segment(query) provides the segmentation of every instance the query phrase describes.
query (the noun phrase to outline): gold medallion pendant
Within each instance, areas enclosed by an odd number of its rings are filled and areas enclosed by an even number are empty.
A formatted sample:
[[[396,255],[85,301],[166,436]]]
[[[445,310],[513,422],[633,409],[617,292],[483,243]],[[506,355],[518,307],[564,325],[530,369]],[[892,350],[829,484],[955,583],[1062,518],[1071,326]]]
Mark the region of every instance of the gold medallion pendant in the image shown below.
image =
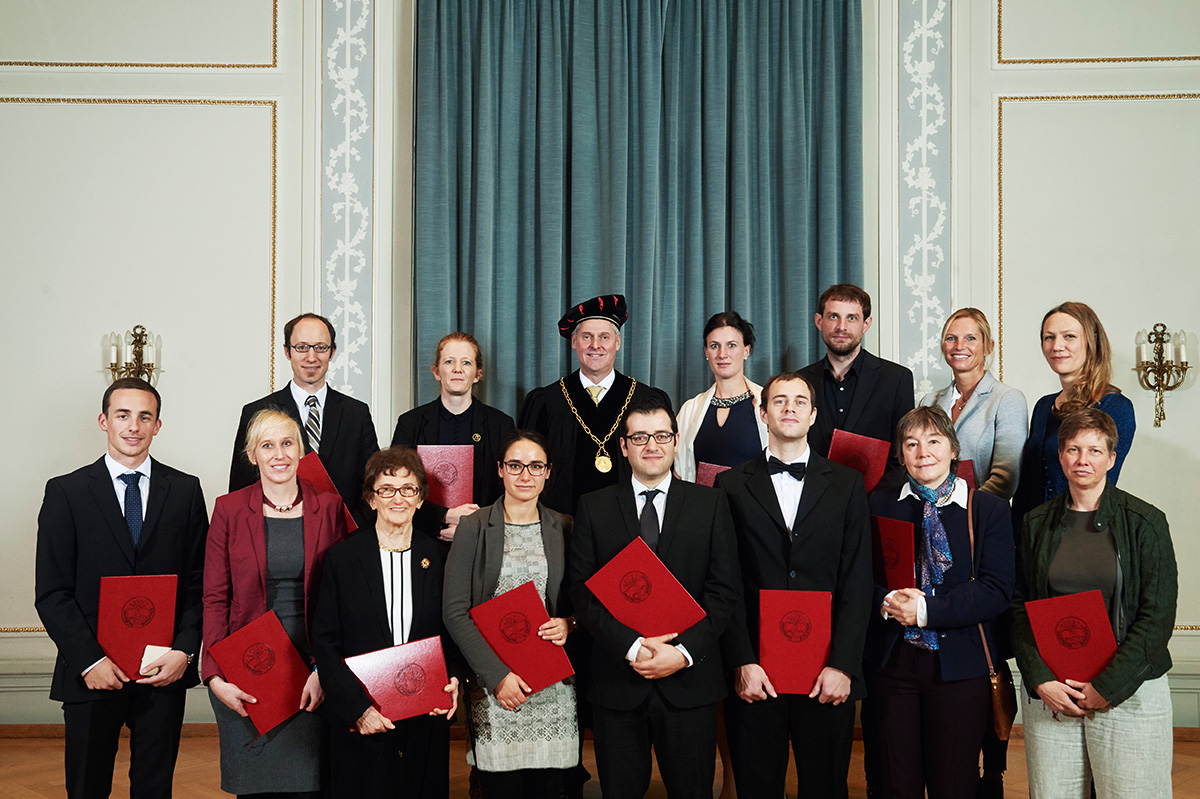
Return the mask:
[[[596,454],[594,462],[595,468],[602,473],[607,473],[611,471],[612,467],[612,459],[602,450]]]

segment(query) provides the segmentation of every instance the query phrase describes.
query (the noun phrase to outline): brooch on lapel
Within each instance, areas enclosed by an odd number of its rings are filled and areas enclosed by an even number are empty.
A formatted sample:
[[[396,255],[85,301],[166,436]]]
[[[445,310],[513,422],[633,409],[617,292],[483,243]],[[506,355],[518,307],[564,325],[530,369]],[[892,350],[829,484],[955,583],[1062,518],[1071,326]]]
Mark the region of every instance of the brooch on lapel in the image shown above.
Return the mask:
[[[477,443],[481,441],[481,435],[478,433],[474,433],[472,436],[472,440]]]
[[[430,565],[430,562],[428,558],[423,558],[421,562],[421,567],[424,569],[428,569]]]

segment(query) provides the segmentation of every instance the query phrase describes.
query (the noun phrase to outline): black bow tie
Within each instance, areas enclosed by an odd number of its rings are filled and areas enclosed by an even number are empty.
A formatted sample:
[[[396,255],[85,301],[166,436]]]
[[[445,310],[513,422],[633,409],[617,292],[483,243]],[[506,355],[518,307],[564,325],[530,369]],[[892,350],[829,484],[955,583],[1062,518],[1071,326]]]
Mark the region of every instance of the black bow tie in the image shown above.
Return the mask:
[[[769,473],[773,475],[785,472],[789,474],[798,481],[804,480],[806,471],[806,464],[802,462],[789,464],[783,462],[774,456],[770,456],[768,462]]]

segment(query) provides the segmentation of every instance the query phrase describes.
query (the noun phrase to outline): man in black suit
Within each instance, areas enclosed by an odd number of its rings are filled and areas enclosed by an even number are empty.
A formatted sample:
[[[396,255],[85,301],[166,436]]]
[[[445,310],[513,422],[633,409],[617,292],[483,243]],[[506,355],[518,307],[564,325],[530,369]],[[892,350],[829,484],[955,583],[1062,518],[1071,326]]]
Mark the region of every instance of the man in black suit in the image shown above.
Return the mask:
[[[569,565],[570,591],[578,619],[594,638],[591,699],[596,757],[602,790],[606,797],[644,797],[651,778],[650,750],[653,746],[668,797],[711,797],[715,763],[717,704],[727,694],[718,644],[741,590],[732,523],[726,498],[721,492],[671,477],[677,439],[676,421],[668,405],[653,395],[631,401],[621,429],[621,448],[631,467],[630,478],[580,498],[572,539]],[[648,639],[616,620],[585,585],[585,581],[640,535],[707,614],[688,630]]]
[[[721,642],[727,669],[733,670],[737,697],[726,700],[726,725],[738,793],[747,796],[783,796],[790,739],[807,796],[846,797],[855,712],[853,701],[863,695],[862,654],[872,601],[871,553],[866,498],[860,473],[819,456],[808,444],[807,437],[817,413],[812,404],[813,387],[797,372],[773,376],[762,389],[760,414],[768,428],[768,447],[762,455],[718,475],[716,485],[727,493],[736,530],[744,593]],[[777,695],[770,676],[758,663],[759,590],[827,591],[832,593],[831,643],[829,656],[810,695]]]
[[[48,482],[38,521],[35,607],[58,651],[50,697],[64,704],[66,784],[68,797],[107,797],[110,791],[121,726],[131,728],[130,794],[139,797],[170,797],[185,705],[185,689],[199,682],[194,659],[200,649],[203,558],[208,521],[199,480],[148,457],[149,446],[161,427],[159,394],[150,384],[134,377],[115,381],[104,394],[99,424],[107,435],[107,453],[96,462]],[[96,637],[101,577],[170,574],[178,576],[172,649],[147,665],[146,676],[124,673],[104,652]]]
[[[362,499],[364,467],[368,458],[378,450],[378,441],[367,404],[327,387],[326,376],[332,358],[336,352],[335,330],[329,320],[314,313],[304,313],[287,322],[284,328],[284,350],[293,370],[293,378],[284,388],[243,407],[234,443],[229,483],[230,492],[252,485],[260,476],[245,454],[246,432],[251,416],[267,407],[279,408],[293,417],[301,426],[306,453],[316,451],[339,494],[361,524],[369,513]]]
[[[621,295],[603,295],[574,306],[559,320],[559,335],[569,339],[580,363],[580,369],[547,386],[531,391],[525,399],[518,421],[518,428],[536,430],[548,438],[556,473],[543,492],[542,500],[548,507],[573,516],[579,498],[586,493],[628,481],[629,467],[614,447],[617,427],[627,408],[639,398],[654,395],[671,412],[670,399],[660,390],[641,383],[615,371],[615,357],[621,346],[621,327],[628,318],[625,297]]]
[[[799,371],[814,388],[813,405],[818,414],[808,436],[809,445],[821,456],[827,457],[834,429],[838,429],[891,442],[899,419],[914,407],[913,373],[906,367],[877,357],[862,348],[862,337],[872,324],[870,295],[859,287],[851,284],[839,284],[830,287],[821,295],[814,321],[826,346],[826,356]],[[896,473],[899,467],[889,458],[889,469]]]

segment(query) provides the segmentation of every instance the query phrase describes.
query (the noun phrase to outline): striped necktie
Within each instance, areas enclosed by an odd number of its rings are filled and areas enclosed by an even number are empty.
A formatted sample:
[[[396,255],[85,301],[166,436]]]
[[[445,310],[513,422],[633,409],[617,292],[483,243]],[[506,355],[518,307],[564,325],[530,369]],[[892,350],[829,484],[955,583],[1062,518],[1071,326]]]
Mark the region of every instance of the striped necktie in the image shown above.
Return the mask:
[[[305,424],[305,429],[307,433],[310,449],[315,452],[319,452],[321,431],[320,420],[320,412],[318,408],[318,401],[315,395],[311,395],[305,400],[309,410],[307,420]]]

